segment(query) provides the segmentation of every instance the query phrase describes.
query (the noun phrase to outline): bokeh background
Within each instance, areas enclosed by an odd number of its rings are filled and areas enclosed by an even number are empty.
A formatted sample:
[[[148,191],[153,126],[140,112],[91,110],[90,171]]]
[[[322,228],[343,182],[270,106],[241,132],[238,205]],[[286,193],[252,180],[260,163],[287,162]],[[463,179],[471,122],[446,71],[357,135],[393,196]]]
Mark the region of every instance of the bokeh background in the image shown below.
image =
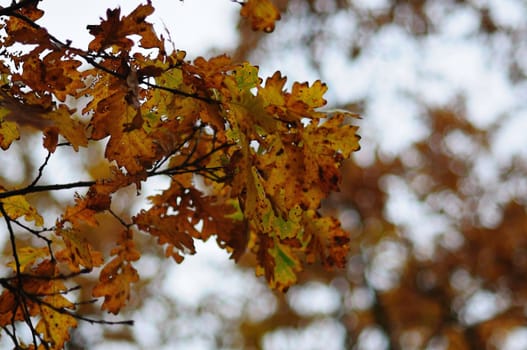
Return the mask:
[[[166,259],[150,238],[138,236],[144,257],[137,264],[142,280],[136,287],[128,309],[116,319],[135,319],[135,327],[80,325],[67,349],[354,349],[367,350],[400,349],[497,349],[514,350],[527,349],[527,135],[527,2],[523,0],[272,0],[283,12],[273,34],[254,33],[238,16],[239,5],[228,0],[152,0],[157,31],[169,34],[178,49],[186,50],[189,58],[228,52],[237,59],[257,64],[264,78],[278,69],[292,81],[324,80],[328,85],[328,108],[345,108],[360,114],[361,149],[344,165],[342,189],[326,200],[323,211],[339,218],[353,238],[347,269],[329,272],[314,264],[301,273],[300,283],[284,295],[273,293],[254,273],[247,259],[236,265],[211,241],[198,245],[198,255],[186,257],[182,265]],[[85,25],[97,23],[108,7],[121,6],[124,14],[136,7],[139,1],[71,1],[45,0],[40,4],[47,12],[41,23],[53,34],[82,48],[90,41]],[[30,145],[41,142],[39,136],[29,134],[15,145],[16,155],[1,155],[0,179],[14,183],[28,181],[44,157]],[[60,155],[68,160],[67,167],[58,155],[45,172],[44,180],[50,183],[77,180],[80,174],[96,174],[102,153],[94,151]],[[37,198],[51,217],[72,199],[72,192],[65,191]],[[135,191],[120,193],[114,212],[131,213],[148,204],[143,196],[135,200]],[[116,224],[110,222],[95,234],[101,246]],[[100,318],[96,306],[87,304],[82,311]],[[161,181],[148,186],[143,192],[164,188]]]

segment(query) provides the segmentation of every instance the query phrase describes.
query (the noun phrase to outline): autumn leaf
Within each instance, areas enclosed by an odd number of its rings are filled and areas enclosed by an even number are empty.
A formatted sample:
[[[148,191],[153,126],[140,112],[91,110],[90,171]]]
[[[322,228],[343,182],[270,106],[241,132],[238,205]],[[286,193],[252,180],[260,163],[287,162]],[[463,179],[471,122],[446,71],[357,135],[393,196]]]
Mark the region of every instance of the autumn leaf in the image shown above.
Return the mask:
[[[60,350],[64,348],[64,344],[70,339],[70,334],[71,328],[77,328],[77,321],[73,316],[60,312],[58,312],[46,306],[42,306],[40,314],[41,318],[35,329],[38,333],[42,334],[43,339],[49,344],[48,348],[52,350]]]
[[[5,326],[11,323],[13,318],[14,310],[16,308],[15,295],[11,291],[4,289],[0,295],[0,326]]]
[[[100,274],[99,281],[92,291],[93,297],[104,297],[104,301],[102,305],[102,309],[112,313],[117,314],[126,303],[130,296],[130,284],[139,281],[139,276],[136,270],[131,263],[138,260],[141,256],[140,252],[136,249],[133,239],[132,232],[128,230],[123,230],[117,243],[117,247],[113,248],[110,254],[116,256],[110,262],[105,265]]]
[[[303,118],[318,119],[325,117],[326,114],[318,111],[318,108],[325,106],[326,102],[323,96],[327,91],[327,86],[319,80],[314,82],[310,87],[307,82],[301,83],[294,82],[291,92],[284,91],[284,87],[286,82],[286,78],[281,76],[281,72],[275,72],[272,77],[266,79],[265,85],[258,88],[258,95],[263,98],[265,110],[271,114],[276,115],[281,119],[291,122],[296,126]]]
[[[156,35],[152,24],[145,21],[146,17],[153,13],[154,9],[150,1],[145,5],[140,5],[131,13],[127,16],[120,18],[120,8],[112,10],[107,9],[107,19],[102,21],[100,25],[91,25],[87,26],[89,33],[96,37],[89,43],[89,50],[94,51],[101,51],[107,48],[113,47],[117,51],[121,49],[128,52],[134,44],[133,40],[127,37],[135,34],[141,36],[140,45],[144,48],[163,48],[164,44]]]
[[[274,259],[272,278],[270,281],[271,287],[283,291],[295,283],[297,279],[296,273],[301,270],[301,265],[299,260],[295,257],[293,252],[287,245],[281,244],[275,241],[273,247],[269,249],[269,253]]]
[[[63,349],[65,344],[70,338],[71,328],[77,327],[77,320],[69,313],[76,307],[73,303],[63,296],[63,294],[67,288],[61,280],[55,280],[50,282],[45,290],[41,290],[43,304],[40,305],[40,319],[35,329],[38,333],[42,335],[43,341],[47,343],[50,349],[57,350]]]
[[[200,235],[195,226],[197,222],[193,224],[185,214],[185,207],[182,208],[182,212],[175,215],[167,215],[167,207],[153,207],[148,210],[143,210],[133,219],[141,230],[145,231],[158,238],[159,245],[166,245],[165,250],[165,255],[173,257],[176,262],[182,262],[184,254],[195,254],[194,237],[199,237]]]
[[[21,272],[25,272],[32,267],[35,262],[41,259],[48,257],[50,252],[48,247],[37,247],[28,246],[20,248],[18,251],[17,249],[18,262]],[[16,271],[16,265],[15,261],[10,261],[7,265]]]
[[[273,106],[276,108],[270,110],[271,113],[275,112],[276,113],[275,109],[279,107],[284,106],[287,95],[283,94],[285,93],[284,87],[287,79],[281,76],[281,72],[277,71],[270,77],[266,79],[265,85],[258,88],[258,95],[263,97],[266,106]]]
[[[44,222],[43,218],[31,204],[22,195],[18,195],[0,199],[0,203],[4,206],[5,211],[12,220],[24,217],[25,220],[34,222],[36,226],[42,226]],[[0,193],[7,191],[0,186]]]
[[[251,21],[251,25],[253,30],[265,31],[265,32],[269,33],[273,31],[275,27],[275,22],[280,19],[280,14],[277,8],[273,4],[270,0],[249,0],[243,3],[242,2],[241,16],[246,17]]]
[[[225,81],[226,85],[237,95],[243,95],[243,92],[247,92],[256,87],[260,84],[260,79],[258,75],[258,67],[253,66],[246,62],[245,62],[240,65],[236,67],[231,70],[230,74],[234,79],[234,86],[230,85],[230,80]]]
[[[103,262],[102,254],[94,249],[91,245],[82,235],[80,231],[70,228],[62,228],[59,224],[56,229],[56,234],[61,237],[65,247],[55,253],[55,257],[60,261],[65,263],[72,272],[78,272],[81,270],[81,266],[88,269],[92,269],[93,267],[100,266]]]
[[[101,272],[100,281],[94,288],[92,294],[95,297],[104,297],[104,301],[101,308],[117,315],[121,309],[126,303],[130,296],[130,284],[139,281],[139,276],[136,270],[129,264],[123,264],[117,257],[106,265]]]
[[[0,148],[5,151],[9,148],[13,141],[18,140],[20,137],[19,131],[16,123],[3,120],[0,123]],[[7,110],[1,107],[0,113],[4,112]]]
[[[74,227],[80,227],[81,224],[86,224],[92,227],[98,227],[98,222],[95,217],[96,211],[90,206],[90,202],[87,198],[83,198],[77,195],[75,198],[75,205],[67,207],[63,215],[63,221],[68,221],[72,223]]]
[[[304,161],[307,168],[312,170],[306,173],[305,180],[309,183],[320,188],[324,194],[337,190],[341,179],[340,171],[339,169],[343,161],[349,157],[351,152],[359,150],[359,138],[357,134],[357,127],[344,123],[352,116],[342,113],[338,113],[325,120],[321,126],[314,123],[307,126],[303,137],[304,143]]]
[[[319,80],[316,80],[310,87],[307,82],[301,83],[294,82],[291,94],[287,102],[290,107],[295,108],[302,108],[298,105],[306,105],[305,109],[309,111],[317,108],[322,107],[326,104],[326,100],[322,97],[327,91],[327,85],[323,83]]]
[[[157,148],[153,141],[146,133],[143,129],[138,130],[134,130],[117,134],[112,136],[107,146],[105,155],[108,159],[116,161],[119,165],[124,167],[130,174],[136,174],[149,168],[157,157],[156,150]]]
[[[308,261],[312,262],[321,261],[327,268],[341,268],[345,267],[346,261],[350,247],[350,237],[349,233],[342,229],[339,221],[331,217],[322,217],[313,210],[309,210],[303,213],[303,222],[305,229],[304,235],[309,242],[307,251],[308,253]]]
[[[75,151],[77,152],[80,146],[87,146],[88,142],[87,136],[85,131],[86,127],[77,119],[73,115],[73,111],[69,110],[65,105],[60,105],[57,109],[47,114],[47,118],[52,121],[52,125],[57,128],[59,133],[65,137],[71,144]]]
[[[259,276],[265,276],[268,283],[271,288],[284,292],[297,281],[297,273],[302,270],[302,265],[292,249],[287,244],[281,243],[278,239],[274,239],[269,237],[261,237],[258,242],[257,253],[258,266],[256,268],[256,274]]]

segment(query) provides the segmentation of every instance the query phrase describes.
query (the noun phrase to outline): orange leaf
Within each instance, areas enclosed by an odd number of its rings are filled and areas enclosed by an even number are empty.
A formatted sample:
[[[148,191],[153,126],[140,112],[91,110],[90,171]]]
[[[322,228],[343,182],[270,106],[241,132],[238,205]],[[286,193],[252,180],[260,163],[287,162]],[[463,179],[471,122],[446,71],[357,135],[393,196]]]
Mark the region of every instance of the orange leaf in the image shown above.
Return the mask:
[[[55,127],[49,127],[51,128],[46,128],[44,132],[44,136],[43,145],[49,152],[54,153],[58,144],[58,137],[59,133],[57,128]]]
[[[136,129],[116,135],[113,135],[108,143],[105,154],[108,159],[116,161],[119,166],[124,166],[130,174],[137,174],[142,172],[152,164],[156,157],[156,150],[157,148],[152,139],[146,133],[143,129]]]
[[[313,210],[309,210],[304,213],[303,222],[305,229],[305,234],[310,241],[308,247],[308,261],[313,262],[319,259],[327,267],[333,267],[344,268],[350,247],[350,235],[342,229],[339,221],[331,217],[322,217]]]
[[[182,253],[195,254],[195,249],[193,237],[199,237],[200,234],[189,220],[189,213],[181,212],[176,215],[167,215],[167,208],[153,207],[146,211],[142,210],[138,215],[134,217],[134,221],[142,231],[146,231],[158,238],[158,243],[162,245],[168,244],[165,252],[167,256],[171,256],[179,263],[182,259]],[[184,208],[178,207],[179,210]]]
[[[75,205],[67,207],[63,215],[63,221],[68,221],[72,223],[74,227],[79,227],[83,223],[84,223],[92,227],[98,227],[98,222],[95,217],[96,211],[89,206],[90,202],[87,198],[82,198],[76,195],[75,200]]]
[[[240,13],[243,17],[247,17],[251,22],[252,29],[262,31],[269,33],[273,31],[275,27],[275,22],[280,19],[280,14],[278,10],[271,1],[267,0],[249,0],[242,4],[242,8]]]
[[[79,232],[73,229],[62,229],[59,224],[56,230],[56,234],[61,237],[65,244],[65,248],[55,253],[55,256],[58,260],[66,263],[71,271],[76,272],[80,271],[80,266],[90,269],[94,267],[99,266],[103,263],[102,254],[99,252],[94,250],[90,244],[84,239],[82,237]]]
[[[92,291],[93,297],[100,297],[104,296],[105,299],[102,305],[102,309],[105,309],[112,313],[117,314],[129,299],[130,293],[130,284],[139,281],[139,275],[130,262],[140,259],[140,252],[135,248],[135,244],[133,240],[132,231],[128,230],[121,231],[121,237],[117,242],[117,246],[110,253],[117,256],[107,264],[101,271],[99,281]]]
[[[131,49],[134,43],[127,37],[134,34],[141,36],[140,47],[147,48],[160,48],[163,50],[164,46],[163,42],[157,37],[151,23],[145,21],[146,17],[153,13],[154,9],[149,0],[146,5],[139,5],[130,15],[120,18],[120,9],[107,10],[107,19],[102,21],[100,25],[89,25],[88,29],[95,37],[89,44],[89,50],[94,51],[101,51],[112,46],[127,51]]]

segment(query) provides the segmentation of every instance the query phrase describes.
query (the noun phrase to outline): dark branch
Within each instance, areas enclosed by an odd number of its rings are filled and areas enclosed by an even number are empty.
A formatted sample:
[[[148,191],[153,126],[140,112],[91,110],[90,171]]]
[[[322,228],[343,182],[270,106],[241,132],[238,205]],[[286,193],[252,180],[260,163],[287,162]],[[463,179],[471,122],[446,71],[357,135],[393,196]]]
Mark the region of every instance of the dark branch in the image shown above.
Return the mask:
[[[15,190],[0,192],[0,199],[11,197],[18,195],[26,195],[26,194],[42,192],[60,190],[71,189],[76,188],[89,187],[95,184],[95,181],[80,181],[76,182],[63,184],[57,184],[34,186],[27,186],[23,188]]]
[[[4,7],[0,9],[0,16],[3,16],[8,15],[8,16],[12,15],[18,10],[30,5],[38,3],[39,0],[23,0],[16,3],[14,1],[12,5],[8,7]]]
[[[37,176],[36,177],[28,187],[32,187],[32,186],[36,185],[41,178],[42,177],[44,168],[46,167],[48,163],[52,153],[48,151],[48,153],[42,165],[39,167]]]

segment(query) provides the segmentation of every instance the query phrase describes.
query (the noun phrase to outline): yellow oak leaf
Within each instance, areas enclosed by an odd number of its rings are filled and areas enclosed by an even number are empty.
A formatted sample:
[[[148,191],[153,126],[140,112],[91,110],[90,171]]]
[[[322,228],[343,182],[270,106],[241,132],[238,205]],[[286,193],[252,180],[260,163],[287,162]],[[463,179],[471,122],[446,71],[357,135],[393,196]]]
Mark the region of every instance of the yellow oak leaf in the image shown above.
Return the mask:
[[[327,85],[318,80],[310,86],[307,82],[302,83],[294,82],[291,93],[286,102],[288,108],[306,117],[324,117],[325,113],[313,113],[315,109],[325,105],[326,101],[323,97],[327,90]]]
[[[67,228],[65,229],[58,225],[55,231],[57,235],[61,237],[64,243],[65,247],[61,250],[55,253],[55,257],[60,261],[66,263],[70,270],[74,272],[80,271],[80,266],[83,266],[88,269],[92,269],[93,267],[100,266],[103,262],[102,254],[94,249],[82,236],[81,233],[73,229]]]
[[[9,148],[13,141],[18,140],[20,136],[17,124],[13,122],[3,120],[0,123],[0,147],[2,150],[6,150]],[[6,111],[6,109],[0,108],[0,114],[2,111]]]
[[[17,249],[18,261],[20,265],[20,272],[27,272],[28,269],[32,267],[35,262],[42,258],[49,257],[50,252],[47,247],[37,247],[28,246]],[[16,265],[15,261],[10,261],[7,265],[16,271]]]
[[[343,113],[338,113],[325,120],[323,124],[312,123],[307,126],[303,135],[304,147],[304,160],[307,171],[304,175],[306,181],[314,186],[319,187],[326,196],[331,191],[337,190],[341,177],[339,169],[343,160],[348,158],[352,152],[359,149],[359,141],[360,137],[356,134],[357,127],[345,123],[346,119],[351,116]]]
[[[276,116],[282,120],[295,123],[294,126],[298,126],[303,118],[318,119],[325,117],[326,114],[316,110],[325,105],[327,101],[322,97],[327,91],[327,86],[319,80],[315,81],[310,87],[307,82],[301,83],[294,82],[291,92],[285,92],[284,87],[287,78],[281,76],[280,71],[273,73],[273,76],[267,79],[264,86],[258,86],[258,95],[263,98],[265,110],[269,113]]]
[[[52,125],[58,129],[59,133],[65,137],[71,144],[73,148],[77,151],[79,148],[79,146],[87,146],[88,142],[88,139],[85,131],[86,127],[78,120],[72,115],[73,111],[69,110],[65,105],[61,105],[55,110],[49,113],[45,116],[53,123]]]
[[[42,226],[44,223],[43,217],[39,214],[35,208],[31,206],[29,202],[21,195],[14,196],[0,199],[0,201],[3,205],[6,212],[11,219],[15,219],[19,218],[23,216],[25,220],[34,222],[36,226]],[[4,192],[4,189],[0,188],[0,192]]]
[[[274,258],[273,277],[271,283],[272,287],[283,291],[296,282],[297,278],[296,273],[301,270],[301,265],[298,259],[287,245],[282,244],[275,242],[273,247],[269,249],[269,254]]]
[[[262,96],[264,100],[266,105],[282,106],[285,104],[284,87],[287,79],[281,76],[281,72],[277,71],[270,77],[266,79],[265,85],[258,88],[258,95]]]
[[[273,4],[270,0],[249,0],[242,4],[242,8],[240,13],[242,17],[247,17],[251,21],[251,25],[253,30],[264,31],[268,33],[272,32],[275,27],[275,22],[280,19],[280,12]]]
[[[253,66],[246,62],[233,69],[232,70],[230,75],[233,79],[233,84],[231,84],[231,80],[226,80],[225,83],[236,95],[243,91],[250,91],[250,89],[257,87],[260,83],[260,79],[258,75],[258,67]]]
[[[256,274],[260,276],[264,274],[271,288],[284,292],[297,281],[297,274],[302,268],[301,263],[291,248],[288,245],[281,243],[278,239],[264,238],[260,240],[260,245],[258,255],[259,264],[256,269]]]
[[[321,217],[315,210],[309,210],[303,213],[303,222],[305,229],[305,233],[306,237],[309,241],[307,250],[308,254],[307,258],[308,262],[321,261],[323,265],[329,268],[333,267],[344,268],[346,264],[346,259],[348,255],[350,247],[350,235],[342,229],[340,222],[336,219],[331,217]]]
[[[58,293],[65,291],[65,288],[54,290],[49,292],[54,294],[43,298],[43,301],[55,308],[52,308],[44,304],[40,305],[40,319],[35,329],[38,333],[42,335],[43,341],[47,343],[48,345],[47,349],[54,350],[60,350],[64,348],[64,344],[70,339],[70,334],[71,328],[77,328],[77,321],[73,316],[69,315],[66,311],[60,312],[54,309],[66,310],[68,308],[74,308],[74,304]]]

